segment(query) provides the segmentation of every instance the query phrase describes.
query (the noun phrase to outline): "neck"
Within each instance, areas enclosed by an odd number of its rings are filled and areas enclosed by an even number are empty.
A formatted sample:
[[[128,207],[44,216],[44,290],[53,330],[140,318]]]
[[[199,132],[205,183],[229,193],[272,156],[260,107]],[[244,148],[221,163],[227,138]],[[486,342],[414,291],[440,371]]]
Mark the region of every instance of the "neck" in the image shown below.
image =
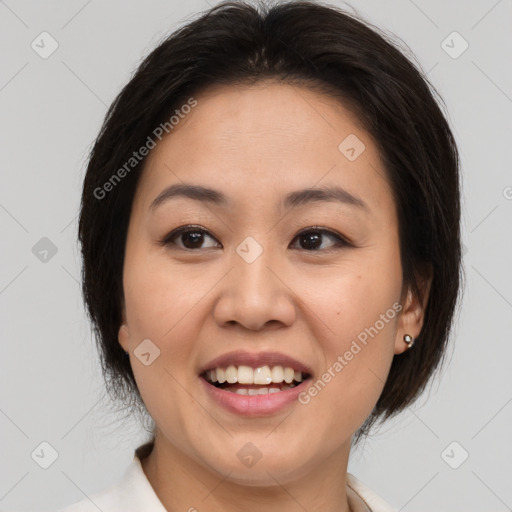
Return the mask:
[[[231,473],[221,474],[208,465],[199,463],[169,443],[161,441],[162,437],[157,435],[153,449],[141,462],[145,474],[162,504],[169,512],[184,511],[237,512],[241,510],[248,512],[260,512],[263,507],[266,512],[296,512],[300,510],[321,510],[325,512],[350,512],[347,496],[346,475],[349,447],[344,447],[325,460],[318,461],[317,465],[303,471],[300,475],[286,479],[267,472],[268,480],[266,484],[256,486],[237,482],[230,478]]]

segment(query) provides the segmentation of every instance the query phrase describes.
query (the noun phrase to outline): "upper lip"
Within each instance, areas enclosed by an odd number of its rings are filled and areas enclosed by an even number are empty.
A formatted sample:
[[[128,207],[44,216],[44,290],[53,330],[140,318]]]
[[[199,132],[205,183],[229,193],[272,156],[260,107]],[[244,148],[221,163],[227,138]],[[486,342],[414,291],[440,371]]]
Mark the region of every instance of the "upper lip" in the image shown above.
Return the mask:
[[[200,373],[209,370],[217,368],[225,368],[231,365],[238,366],[244,365],[256,368],[267,365],[271,367],[279,365],[286,367],[290,367],[305,374],[311,375],[312,371],[310,367],[304,363],[288,355],[273,351],[269,351],[256,353],[241,350],[227,353],[215,358],[206,364],[202,369]]]

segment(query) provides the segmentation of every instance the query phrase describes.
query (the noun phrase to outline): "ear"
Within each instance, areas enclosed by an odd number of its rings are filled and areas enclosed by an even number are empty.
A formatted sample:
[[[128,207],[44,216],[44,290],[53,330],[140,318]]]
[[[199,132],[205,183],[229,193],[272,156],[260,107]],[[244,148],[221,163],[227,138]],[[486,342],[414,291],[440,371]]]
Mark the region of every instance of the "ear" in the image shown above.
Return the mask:
[[[118,332],[118,340],[123,349],[127,352],[129,352],[130,342],[129,343],[130,336],[130,332],[127,324],[126,317],[126,310],[125,305],[123,299],[122,308],[122,320],[121,325]]]
[[[407,286],[402,295],[401,303],[403,307],[397,325],[397,336],[395,342],[395,354],[400,354],[407,350],[408,346],[403,339],[405,334],[408,334],[414,338],[418,337],[422,329],[425,315],[425,311],[428,303],[433,275],[431,266],[423,270],[422,276],[418,278],[418,286],[421,297],[416,297],[412,290],[412,286]]]

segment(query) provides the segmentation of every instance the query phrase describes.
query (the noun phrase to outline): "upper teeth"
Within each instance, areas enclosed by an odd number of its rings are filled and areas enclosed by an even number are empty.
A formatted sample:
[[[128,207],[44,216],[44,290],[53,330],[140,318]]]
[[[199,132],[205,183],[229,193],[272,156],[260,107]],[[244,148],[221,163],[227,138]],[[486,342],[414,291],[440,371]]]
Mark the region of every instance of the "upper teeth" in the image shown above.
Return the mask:
[[[234,384],[232,383],[265,385],[273,383],[282,383],[280,382],[292,383],[294,380],[298,382],[302,382],[302,373],[291,368],[278,365],[271,368],[267,365],[261,367],[255,368],[247,366],[237,366],[231,365],[226,368],[217,368],[209,370],[206,372],[211,382],[227,383]]]

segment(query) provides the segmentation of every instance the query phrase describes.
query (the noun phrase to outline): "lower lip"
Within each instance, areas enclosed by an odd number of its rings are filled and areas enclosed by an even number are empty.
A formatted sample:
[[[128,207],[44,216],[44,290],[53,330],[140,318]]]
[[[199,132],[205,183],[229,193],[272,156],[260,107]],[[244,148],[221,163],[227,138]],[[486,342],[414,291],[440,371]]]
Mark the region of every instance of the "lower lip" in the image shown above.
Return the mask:
[[[274,393],[270,393],[263,395],[242,395],[222,389],[208,383],[203,377],[199,377],[209,396],[218,404],[227,410],[234,413],[250,417],[255,416],[271,415],[282,410],[293,402],[298,402],[298,396],[307,385],[310,378],[309,378],[292,388]]]

